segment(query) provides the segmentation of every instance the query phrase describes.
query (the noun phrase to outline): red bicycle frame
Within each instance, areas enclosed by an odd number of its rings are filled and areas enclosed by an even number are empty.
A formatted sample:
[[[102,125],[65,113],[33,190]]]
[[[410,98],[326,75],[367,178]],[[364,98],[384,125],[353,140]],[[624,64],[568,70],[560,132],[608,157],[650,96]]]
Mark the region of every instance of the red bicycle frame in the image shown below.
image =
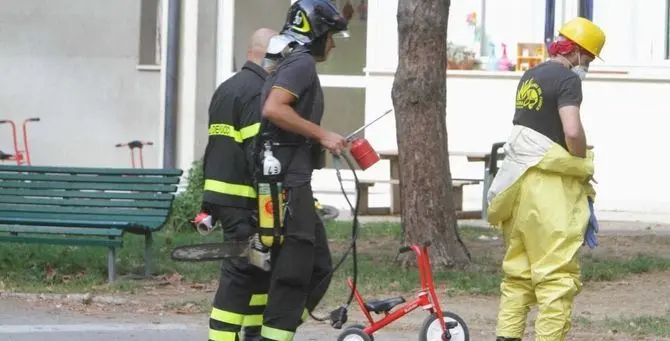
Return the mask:
[[[384,313],[385,317],[375,321],[366,307],[365,301],[356,288],[354,291],[355,298],[364,314],[370,325],[361,330],[369,336],[420,307],[437,315],[443,333],[447,331],[442,310],[440,306],[438,298],[434,288],[430,259],[426,249],[432,244],[428,241],[420,245],[415,244],[401,248],[399,252],[404,253],[412,251],[416,254],[422,288],[418,291],[416,299],[407,302],[398,309],[392,313]],[[348,279],[349,288],[353,288],[353,283],[352,279]]]
[[[15,160],[18,166],[24,164],[31,165],[30,154],[28,145],[27,130],[27,126],[28,122],[39,122],[41,118],[29,118],[25,119],[22,125],[23,141],[23,150],[20,150],[16,131],[16,124],[11,120],[0,120],[0,124],[10,124],[12,129],[12,138],[14,153],[14,155],[7,158],[7,160]]]
[[[142,149],[144,145],[150,146],[154,143],[149,141],[143,141],[135,140],[129,142],[125,144],[120,143],[115,145],[117,148],[126,146],[130,148],[131,154],[131,162],[132,168],[136,168],[135,157],[135,153],[134,151],[136,148],[139,149],[139,154],[140,168],[144,168],[143,161],[143,149]]]

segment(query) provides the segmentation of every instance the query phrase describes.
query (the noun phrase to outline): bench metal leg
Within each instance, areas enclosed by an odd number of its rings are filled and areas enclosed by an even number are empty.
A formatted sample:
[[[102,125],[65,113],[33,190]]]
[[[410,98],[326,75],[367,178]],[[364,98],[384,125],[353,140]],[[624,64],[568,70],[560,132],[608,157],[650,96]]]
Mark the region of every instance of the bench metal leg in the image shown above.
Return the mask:
[[[145,276],[147,277],[151,277],[152,275],[152,247],[153,243],[152,232],[150,231],[146,231],[145,234],[145,248],[144,252],[145,270]]]
[[[452,186],[452,192],[454,203],[454,207],[456,212],[464,210],[463,209],[463,186]]]
[[[358,189],[359,193],[358,194],[360,197],[359,202],[359,206],[358,213],[361,215],[367,215],[369,212],[369,186],[363,185],[364,186],[359,185]]]
[[[391,197],[390,214],[396,214],[400,213],[401,209],[401,201],[400,184],[391,184]],[[390,166],[390,176],[391,180],[400,180],[399,162],[393,162]]]
[[[108,281],[110,282],[114,282],[116,277],[116,258],[115,260],[116,253],[116,249],[112,247],[111,246],[108,250]]]

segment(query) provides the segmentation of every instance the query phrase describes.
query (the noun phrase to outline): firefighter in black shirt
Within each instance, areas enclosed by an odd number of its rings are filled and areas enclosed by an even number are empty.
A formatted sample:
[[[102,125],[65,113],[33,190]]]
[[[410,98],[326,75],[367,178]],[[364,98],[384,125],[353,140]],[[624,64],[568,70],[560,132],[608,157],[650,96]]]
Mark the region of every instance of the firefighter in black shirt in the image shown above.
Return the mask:
[[[254,230],[255,224],[252,219],[256,205],[256,192],[254,188],[252,174],[247,161],[247,149],[259,129],[260,107],[260,92],[268,72],[260,66],[264,57],[268,42],[277,32],[266,28],[257,30],[252,36],[248,48],[248,60],[239,72],[221,84],[214,93],[209,108],[209,137],[204,158],[204,175],[205,179],[202,209],[212,216],[213,220],[221,223],[224,235],[224,241],[247,241]],[[245,341],[259,340],[263,313],[266,304],[270,273],[250,264],[244,259],[228,259],[223,261],[219,287],[215,295],[210,319],[209,341],[236,341],[240,330],[244,327]]]

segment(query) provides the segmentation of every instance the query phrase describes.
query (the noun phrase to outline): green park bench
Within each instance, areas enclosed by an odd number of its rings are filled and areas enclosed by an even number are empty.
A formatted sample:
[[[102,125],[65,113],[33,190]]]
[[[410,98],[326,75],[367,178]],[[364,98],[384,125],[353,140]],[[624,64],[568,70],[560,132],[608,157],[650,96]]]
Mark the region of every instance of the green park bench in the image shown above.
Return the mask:
[[[144,235],[145,239],[144,259],[146,276],[151,276],[153,233],[159,231],[167,220],[182,172],[180,169],[100,168],[24,166],[0,166],[0,242],[108,247],[108,278],[111,283],[116,277],[116,249],[123,247],[123,236],[125,232]]]

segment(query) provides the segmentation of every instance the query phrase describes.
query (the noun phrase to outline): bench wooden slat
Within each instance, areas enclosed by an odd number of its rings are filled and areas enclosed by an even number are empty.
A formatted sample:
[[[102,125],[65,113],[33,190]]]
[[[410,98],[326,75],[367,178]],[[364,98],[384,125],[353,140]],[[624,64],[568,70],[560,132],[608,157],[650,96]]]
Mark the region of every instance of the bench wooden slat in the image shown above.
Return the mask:
[[[62,167],[40,166],[30,166],[30,167],[11,165],[0,165],[0,172],[34,173],[61,174],[75,174],[106,175],[144,175],[167,176],[180,176],[184,173],[181,169],[173,169],[169,168],[165,169],[147,168],[98,168],[76,167]]]
[[[106,183],[113,184],[117,183],[132,184],[178,184],[180,180],[178,177],[134,176],[110,176],[88,175],[72,175],[68,174],[56,175],[34,174],[6,173],[0,172],[0,181],[35,181],[58,182],[72,182],[95,183]]]
[[[64,182],[34,182],[12,181],[0,181],[0,188],[43,189],[55,189],[78,190],[101,190],[124,191],[153,192],[175,192],[178,188],[173,185],[147,185],[125,184],[88,183]]]
[[[0,194],[0,204],[20,204],[43,205],[53,205],[71,207],[117,207],[140,208],[146,208],[169,209],[171,204],[170,201],[131,200],[114,200],[92,199],[71,199],[65,200],[58,198],[36,198],[13,196],[5,196]]]
[[[0,225],[0,232],[24,234],[63,234],[89,236],[101,236],[120,237],[124,234],[124,230],[119,229],[83,228],[71,228],[47,226],[19,226],[15,225],[11,226],[5,225]]]
[[[173,195],[168,193],[147,193],[137,192],[133,193],[129,192],[124,193],[114,192],[90,192],[58,190],[52,190],[46,189],[42,190],[22,189],[2,189],[0,192],[0,196],[38,197],[74,198],[108,199],[131,200],[141,200],[164,201],[172,202],[173,198]]]
[[[53,206],[45,205],[26,205],[0,204],[0,214],[4,214],[4,212],[16,212],[43,213],[88,215],[92,214],[107,215],[141,216],[154,217],[164,217],[168,215],[169,211],[168,209],[148,209],[126,208],[98,208],[76,207]]]
[[[395,179],[391,180],[377,180],[363,179],[358,182],[363,185],[373,185],[377,183],[397,185],[400,184],[400,181]],[[470,179],[452,179],[452,186],[460,186],[472,184],[478,184],[484,180]]]
[[[122,247],[123,243],[123,240],[107,239],[95,239],[73,238],[60,238],[48,237],[26,236],[22,236],[0,236],[0,242],[28,243],[35,244],[67,245],[84,246],[118,247]]]
[[[385,180],[359,179],[358,185],[357,189],[361,197],[360,205],[359,209],[362,214],[391,214],[391,208],[377,207],[369,207],[368,201],[369,199],[369,188],[378,183],[395,185],[399,185],[400,181],[396,179]],[[455,208],[459,212],[462,208],[463,186],[479,184],[483,180],[475,179],[452,179],[453,196]]]
[[[33,225],[31,226],[42,225],[68,227],[87,227],[110,228],[120,228],[124,229],[141,228],[153,231],[161,227],[166,218],[150,217],[127,216],[117,215],[118,216],[102,215],[64,214],[34,213],[22,212],[2,212],[0,215],[0,224],[10,224]]]

